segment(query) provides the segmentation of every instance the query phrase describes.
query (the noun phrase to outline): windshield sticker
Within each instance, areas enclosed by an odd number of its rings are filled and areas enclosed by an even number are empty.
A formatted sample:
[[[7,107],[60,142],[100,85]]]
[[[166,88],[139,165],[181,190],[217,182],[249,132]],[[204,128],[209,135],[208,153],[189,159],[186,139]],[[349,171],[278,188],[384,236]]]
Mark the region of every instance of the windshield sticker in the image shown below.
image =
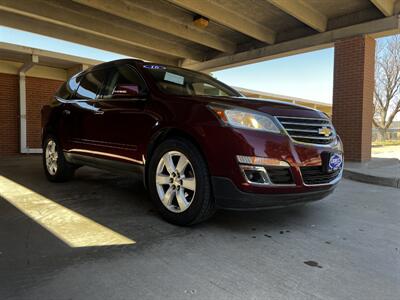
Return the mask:
[[[150,69],[158,69],[165,70],[166,68],[166,67],[159,65],[143,65],[143,68]]]
[[[182,85],[184,84],[184,77],[182,76],[167,72],[165,72],[164,80],[167,81],[177,84]]]

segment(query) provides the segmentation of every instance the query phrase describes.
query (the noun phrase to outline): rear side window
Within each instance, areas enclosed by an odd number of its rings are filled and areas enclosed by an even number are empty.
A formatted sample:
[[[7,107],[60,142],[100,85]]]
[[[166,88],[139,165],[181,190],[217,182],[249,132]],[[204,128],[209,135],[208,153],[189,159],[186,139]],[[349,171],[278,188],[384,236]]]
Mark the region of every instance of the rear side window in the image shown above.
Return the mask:
[[[77,78],[78,77],[74,76],[63,84],[59,89],[56,94],[56,96],[65,100],[67,100],[71,99],[75,92],[78,86]]]
[[[97,70],[85,74],[82,79],[81,78],[80,84],[74,96],[78,99],[95,99],[101,88],[104,81],[106,77],[106,71],[104,70]]]
[[[102,97],[106,99],[112,98],[113,92],[117,86],[124,85],[136,85],[139,93],[147,89],[145,82],[142,78],[134,68],[128,65],[120,65],[110,70],[112,73],[104,86],[102,93]]]

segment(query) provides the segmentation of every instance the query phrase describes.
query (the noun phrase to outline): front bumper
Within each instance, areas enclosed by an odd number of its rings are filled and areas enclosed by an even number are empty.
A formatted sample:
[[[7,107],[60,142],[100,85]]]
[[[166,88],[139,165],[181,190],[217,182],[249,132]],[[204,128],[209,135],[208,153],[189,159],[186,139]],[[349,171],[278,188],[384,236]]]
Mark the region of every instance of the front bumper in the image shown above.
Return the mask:
[[[238,189],[236,185],[228,178],[224,177],[212,176],[212,186],[215,200],[218,208],[236,210],[255,210],[262,209],[281,208],[293,205],[306,203],[321,200],[333,192],[338,182],[326,186],[322,189],[304,192],[286,193],[276,193],[272,194],[244,192]]]
[[[335,185],[336,179],[325,181],[321,184],[310,181],[305,178],[303,171],[309,174],[312,169],[323,165],[322,156],[322,152],[340,152],[339,145],[316,145],[296,143],[291,140],[289,136],[282,134],[273,134],[264,132],[240,129],[235,129],[227,127],[203,127],[205,137],[203,147],[206,157],[211,175],[218,177],[224,177],[230,179],[237,188],[244,193],[255,194],[297,194],[329,189],[330,185]],[[290,184],[271,184],[267,185],[263,184],[253,184],[245,178],[241,164],[247,164],[238,161],[238,156],[265,158],[285,162],[288,166],[293,179]],[[246,163],[255,166],[266,167],[257,163]]]
[[[323,153],[341,152],[339,145],[323,145],[296,143],[286,135],[273,134],[262,132],[221,127],[205,130],[206,141],[205,146],[205,151],[212,178],[212,186],[217,205],[221,208],[238,210],[276,208],[319,200],[331,194],[342,178],[342,169],[336,174],[326,173],[324,167]],[[269,184],[256,184],[248,180],[244,173],[243,165],[258,168],[266,168],[268,176],[271,180],[268,159],[283,162],[278,167],[284,168],[290,172],[292,178],[290,182],[279,184],[281,177]],[[237,156],[261,158],[248,161],[238,158]],[[276,172],[278,177],[280,172]]]

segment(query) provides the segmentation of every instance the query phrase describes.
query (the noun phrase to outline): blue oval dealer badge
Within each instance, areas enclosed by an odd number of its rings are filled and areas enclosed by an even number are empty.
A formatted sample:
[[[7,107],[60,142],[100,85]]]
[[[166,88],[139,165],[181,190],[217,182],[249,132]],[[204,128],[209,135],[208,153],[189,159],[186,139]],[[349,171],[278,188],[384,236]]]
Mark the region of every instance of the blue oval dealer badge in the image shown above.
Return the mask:
[[[335,171],[341,168],[343,162],[342,155],[337,153],[335,153],[330,157],[329,164],[329,168],[331,171]]]

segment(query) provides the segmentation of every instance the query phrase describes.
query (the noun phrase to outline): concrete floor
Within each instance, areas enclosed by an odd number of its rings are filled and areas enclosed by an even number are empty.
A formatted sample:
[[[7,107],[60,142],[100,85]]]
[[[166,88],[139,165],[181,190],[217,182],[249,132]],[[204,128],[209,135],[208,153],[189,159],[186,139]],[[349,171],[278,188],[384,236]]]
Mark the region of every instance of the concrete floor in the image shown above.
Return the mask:
[[[303,207],[277,211],[249,212],[219,212],[212,220],[191,228],[180,228],[162,221],[152,207],[141,184],[133,179],[87,168],[79,169],[75,180],[62,184],[53,184],[46,181],[42,172],[39,157],[24,157],[16,159],[0,159],[0,175],[52,200],[137,242],[132,245],[72,248],[0,197],[0,299],[236,299],[400,299],[400,190],[343,180],[336,192],[325,200]]]

